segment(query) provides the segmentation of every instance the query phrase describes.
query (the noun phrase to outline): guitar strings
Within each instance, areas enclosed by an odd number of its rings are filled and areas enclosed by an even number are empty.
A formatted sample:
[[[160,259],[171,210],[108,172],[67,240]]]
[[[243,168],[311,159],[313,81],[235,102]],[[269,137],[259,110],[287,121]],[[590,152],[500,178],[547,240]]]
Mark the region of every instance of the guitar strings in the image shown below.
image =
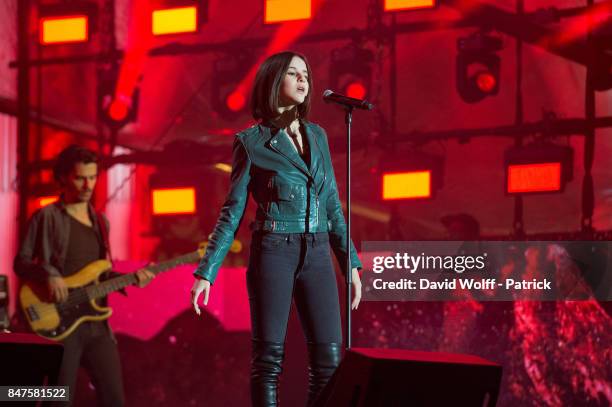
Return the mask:
[[[40,310],[36,307],[37,314],[42,315],[47,315],[70,308],[76,305],[101,298],[94,292],[92,297],[88,291],[88,287],[96,287],[104,283],[100,284],[91,286],[81,287],[74,289],[70,292],[66,301],[58,303],[42,303],[47,306],[43,306]]]
[[[35,305],[34,308],[38,316],[43,316],[55,313],[57,313],[66,309],[87,301],[90,300],[89,296],[84,288],[78,288],[69,293],[68,299],[64,302],[56,303],[43,303]]]

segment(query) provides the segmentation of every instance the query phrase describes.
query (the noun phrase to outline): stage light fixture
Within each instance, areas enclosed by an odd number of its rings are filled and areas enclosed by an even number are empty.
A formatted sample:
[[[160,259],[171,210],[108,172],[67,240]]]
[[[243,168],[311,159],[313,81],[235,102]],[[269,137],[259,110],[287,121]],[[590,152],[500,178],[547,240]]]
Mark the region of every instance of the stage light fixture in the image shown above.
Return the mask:
[[[157,171],[149,176],[150,216],[150,234],[159,238],[157,248],[163,257],[171,257],[192,250],[205,236],[201,231],[206,229],[203,223],[207,216],[206,206],[211,197],[203,192],[211,191],[211,180],[207,178],[210,174],[210,170],[200,166],[185,166],[186,157],[192,159],[199,143],[184,140],[170,142],[164,146],[162,153],[164,157],[156,163]],[[196,183],[190,181],[195,179],[199,181]],[[207,168],[211,165],[202,163]],[[191,147],[189,151],[184,150]]]
[[[180,7],[167,8],[154,10],[152,13],[152,33],[157,36],[162,35],[174,34],[193,33],[197,32],[198,28],[199,5],[194,5],[191,1],[191,5],[187,5]]]
[[[330,83],[329,87],[341,93],[354,98],[361,99],[369,97],[371,87],[372,73],[372,64],[374,60],[374,55],[372,51],[363,48],[353,43],[347,46],[333,50],[331,54],[330,68],[329,77]]]
[[[500,83],[500,59],[496,52],[502,49],[502,39],[479,31],[469,36],[460,38],[457,40],[457,48],[458,52],[456,60],[456,84],[458,92],[462,99],[468,103],[475,103],[480,101],[488,96],[498,95]]]
[[[345,88],[345,94],[350,97],[357,99],[363,99],[366,97],[367,93],[366,85],[360,81],[356,81],[348,84]]]
[[[216,61],[213,66],[213,80],[211,84],[211,97],[213,109],[226,120],[234,120],[243,114],[247,113],[248,97],[246,90],[239,87],[239,83],[245,76],[253,63],[252,55],[245,53],[233,55],[229,55]]]
[[[382,175],[383,179],[382,196],[383,200],[407,199],[424,198],[431,198],[432,194],[431,181],[431,170],[425,171],[413,171],[397,173],[386,173]]]
[[[164,165],[159,167],[158,171],[152,174],[149,179],[149,186],[151,201],[151,212],[155,221],[159,221],[164,222],[176,218],[180,218],[197,216],[203,198],[201,194],[201,188],[194,184],[189,182],[188,178],[189,170],[176,166],[168,166]],[[163,152],[171,162],[179,162],[187,153],[182,148],[186,145],[179,141],[175,141],[165,146]],[[187,146],[192,145],[187,142]]]
[[[270,24],[298,20],[306,20],[312,18],[312,0],[265,0],[264,9],[264,24]]]
[[[88,39],[88,16],[76,15],[75,16],[53,17],[42,18],[40,21],[40,42],[44,45],[75,42],[86,42]]]
[[[94,26],[97,15],[97,5],[93,3],[81,1],[76,2],[39,5],[38,12],[38,33],[40,45],[51,45],[81,43],[87,42],[90,38]]]
[[[194,187],[181,187],[179,188],[168,188],[152,189],[151,193],[152,205],[152,213],[155,215],[166,215],[189,214],[194,214],[196,211],[196,192]]]
[[[103,122],[112,129],[118,130],[128,124],[137,120],[140,90],[137,86],[131,95],[123,94],[117,91],[118,67],[112,67],[101,73],[98,85],[98,113]]]
[[[444,161],[442,157],[422,152],[411,152],[402,156],[401,159],[397,157],[386,158],[380,167],[382,173],[380,178],[381,196],[383,201],[396,200],[430,199],[435,197],[435,192],[442,187],[443,181],[443,175]]]
[[[384,11],[390,11],[413,10],[434,8],[436,5],[436,0],[384,0]]]
[[[228,109],[234,112],[238,112],[244,108],[246,104],[246,95],[239,91],[240,90],[236,90],[229,94],[226,98],[225,103]]]
[[[505,166],[506,194],[522,194],[563,192],[565,185],[573,178],[573,148],[566,146],[560,146],[549,143],[543,143],[519,147],[512,147],[506,151],[504,160]]]

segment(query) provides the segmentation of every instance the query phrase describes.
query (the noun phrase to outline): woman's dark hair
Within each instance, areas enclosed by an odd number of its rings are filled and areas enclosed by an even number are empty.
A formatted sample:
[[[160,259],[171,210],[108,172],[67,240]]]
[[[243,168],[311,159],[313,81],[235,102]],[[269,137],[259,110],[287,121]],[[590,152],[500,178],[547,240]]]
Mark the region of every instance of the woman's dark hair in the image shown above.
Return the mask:
[[[98,158],[96,153],[84,147],[74,144],[67,147],[59,154],[53,169],[54,178],[59,182],[72,171],[77,163],[82,163],[86,164],[93,163],[98,163]]]
[[[310,66],[305,56],[299,53],[290,51],[285,51],[269,56],[260,66],[256,75],[250,101],[252,114],[255,120],[268,120],[278,117],[279,98],[280,88],[284,77],[294,56],[301,58],[305,63],[308,73],[308,80],[309,90],[304,102],[297,106],[299,117],[307,119],[310,109],[313,86]]]

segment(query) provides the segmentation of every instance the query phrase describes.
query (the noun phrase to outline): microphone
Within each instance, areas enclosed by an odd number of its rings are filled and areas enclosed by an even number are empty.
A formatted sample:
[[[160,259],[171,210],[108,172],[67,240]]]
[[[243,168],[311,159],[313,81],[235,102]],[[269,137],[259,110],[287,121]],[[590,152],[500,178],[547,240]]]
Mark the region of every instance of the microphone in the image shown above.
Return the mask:
[[[340,94],[336,93],[328,89],[324,91],[323,96],[324,101],[328,103],[332,102],[348,107],[366,110],[371,110],[374,106],[366,100],[364,100],[353,98]]]

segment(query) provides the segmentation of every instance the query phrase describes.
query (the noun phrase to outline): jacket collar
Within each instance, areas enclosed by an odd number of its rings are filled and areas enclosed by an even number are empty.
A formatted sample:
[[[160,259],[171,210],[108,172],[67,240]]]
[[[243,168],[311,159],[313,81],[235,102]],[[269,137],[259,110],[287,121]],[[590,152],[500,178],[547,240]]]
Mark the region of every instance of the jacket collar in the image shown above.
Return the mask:
[[[314,163],[313,159],[314,155],[314,150],[317,146],[311,123],[304,121],[302,123],[305,130],[307,141],[309,145],[309,149],[311,169],[307,167],[304,161],[299,155],[288,136],[284,131],[272,131],[277,129],[272,128],[265,124],[259,125],[262,129],[267,146],[274,151],[282,155],[294,165],[308,176],[308,177],[313,178],[311,171]]]
[[[104,218],[100,217],[91,202],[88,202],[88,211],[94,231],[104,246],[106,251],[107,256],[109,259],[111,254],[110,249],[110,245],[107,226],[104,224],[104,231],[101,230],[100,222],[105,222]],[[64,230],[69,230],[70,220],[70,216],[66,209],[66,205],[63,194],[61,194],[58,200],[53,205],[64,215],[63,218]]]
[[[98,219],[97,213],[90,201],[89,203],[88,201],[88,212],[94,226],[94,230],[98,228],[97,222],[98,224]],[[54,203],[59,210],[64,214],[67,216],[70,216],[67,211],[66,208],[66,204],[63,193],[61,194],[58,200]]]

